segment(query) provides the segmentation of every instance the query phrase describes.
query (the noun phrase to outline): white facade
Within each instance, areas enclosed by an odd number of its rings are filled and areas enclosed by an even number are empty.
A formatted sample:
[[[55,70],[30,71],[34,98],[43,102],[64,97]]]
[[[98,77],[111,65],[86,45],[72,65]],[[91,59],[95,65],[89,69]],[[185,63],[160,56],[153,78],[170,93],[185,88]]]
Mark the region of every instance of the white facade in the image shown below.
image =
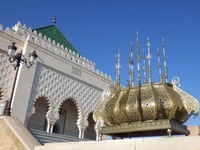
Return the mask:
[[[46,131],[52,132],[55,123],[61,121],[60,115],[62,110],[62,106],[64,111],[68,107],[64,108],[65,102],[69,100],[74,103],[77,111],[77,118],[76,123],[79,134],[79,137],[84,138],[84,132],[89,124],[88,123],[88,117],[94,110],[96,106],[101,100],[101,96],[102,92],[107,86],[111,84],[111,78],[96,69],[95,64],[84,57],[78,55],[67,48],[64,49],[63,45],[58,44],[40,33],[32,32],[31,28],[27,29],[26,25],[22,26],[20,22],[11,29],[9,28],[3,29],[2,25],[0,25],[0,115],[3,111],[5,102],[9,100],[15,74],[12,64],[9,62],[7,54],[8,45],[12,45],[10,44],[15,41],[17,48],[17,52],[22,51],[23,54],[27,59],[30,52],[34,50],[36,51],[39,57],[33,66],[27,69],[25,65],[20,65],[13,97],[12,104],[11,115],[17,118],[26,126],[31,123],[30,118],[37,110],[36,106],[37,100],[46,101],[47,106],[45,111],[42,107],[43,113],[43,117],[47,119],[46,125],[44,124]]]

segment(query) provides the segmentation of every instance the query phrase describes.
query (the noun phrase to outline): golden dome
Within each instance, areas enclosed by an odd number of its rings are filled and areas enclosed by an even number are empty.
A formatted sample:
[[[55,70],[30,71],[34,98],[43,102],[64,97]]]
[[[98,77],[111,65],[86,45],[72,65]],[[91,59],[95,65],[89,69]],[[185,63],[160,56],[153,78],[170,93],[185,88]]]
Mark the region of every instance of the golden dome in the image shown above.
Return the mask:
[[[137,38],[136,43],[137,72],[138,87],[134,85],[134,70],[133,49],[132,42],[130,46],[129,67],[129,88],[122,88],[120,85],[120,71],[121,67],[120,62],[120,50],[118,50],[118,54],[116,57],[116,80],[115,84],[113,88],[107,89],[103,92],[102,97],[102,101],[97,107],[93,114],[93,118],[97,124],[96,123],[96,128],[99,134],[105,134],[117,136],[122,137],[130,136],[134,136],[139,132],[145,132],[144,136],[148,133],[154,135],[157,133],[160,135],[166,134],[164,132],[168,133],[170,136],[173,130],[173,134],[183,134],[188,135],[189,133],[186,126],[182,124],[192,115],[198,115],[199,109],[199,104],[197,100],[189,94],[180,89],[179,78],[173,78],[172,84],[168,82],[168,72],[166,62],[166,57],[164,39],[162,41],[163,58],[164,62],[163,69],[163,73],[162,75],[161,59],[159,50],[157,47],[158,57],[158,66],[159,76],[160,82],[153,83],[152,78],[151,61],[152,57],[150,51],[150,42],[149,37],[147,43],[147,48],[148,52],[146,57],[144,49],[142,58],[143,60],[143,85],[141,82],[140,57],[138,31],[135,38]],[[148,61],[148,66],[146,66],[146,58]],[[155,133],[150,133],[151,131],[155,131]],[[148,75],[148,84],[147,81],[147,73]],[[137,135],[142,135],[140,133]]]
[[[101,120],[108,126],[118,125],[126,123],[140,122],[146,121],[157,120],[161,119],[174,120],[177,122],[182,123],[186,121],[192,114],[197,115],[199,110],[199,105],[197,100],[190,95],[185,92],[172,84],[163,82],[157,82],[159,83],[144,84],[140,86],[133,86],[129,88],[119,89],[115,91],[111,92],[111,93],[96,109],[94,113],[94,117],[95,121]]]

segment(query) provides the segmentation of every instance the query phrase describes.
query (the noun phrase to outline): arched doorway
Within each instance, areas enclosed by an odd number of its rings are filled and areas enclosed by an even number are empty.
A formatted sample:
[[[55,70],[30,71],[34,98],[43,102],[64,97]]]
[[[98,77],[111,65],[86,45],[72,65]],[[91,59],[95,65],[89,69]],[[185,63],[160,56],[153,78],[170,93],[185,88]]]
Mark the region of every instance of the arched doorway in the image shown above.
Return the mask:
[[[59,121],[58,119],[56,123],[59,125],[60,129],[60,133],[63,134],[69,135],[73,136],[78,137],[78,133],[79,134],[77,125],[76,125],[78,117],[78,113],[77,108],[74,102],[73,103],[73,99],[69,99],[65,100],[62,104],[60,108],[59,115],[60,113]]]
[[[44,132],[46,129],[46,113],[48,110],[48,105],[45,97],[41,97],[37,99],[34,106],[35,106],[35,113],[33,114],[32,115],[29,120],[28,123],[27,127],[31,129],[43,130]]]
[[[60,125],[56,122],[53,127],[53,133],[60,133]]]
[[[91,139],[91,140],[95,140],[96,138],[96,133],[94,127],[95,127],[95,123],[93,119],[93,113],[90,113],[88,117],[88,124],[89,124],[85,131],[84,136],[84,138]]]

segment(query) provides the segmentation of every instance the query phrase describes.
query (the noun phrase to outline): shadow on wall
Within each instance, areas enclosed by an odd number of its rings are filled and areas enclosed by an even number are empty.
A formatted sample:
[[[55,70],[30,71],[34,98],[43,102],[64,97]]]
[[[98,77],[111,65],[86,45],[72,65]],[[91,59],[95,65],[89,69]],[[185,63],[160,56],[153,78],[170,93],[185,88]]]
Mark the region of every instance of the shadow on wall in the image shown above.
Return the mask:
[[[37,99],[34,105],[35,109],[35,113],[33,114],[32,115],[29,120],[28,123],[27,127],[31,129],[35,129],[45,131],[46,129],[45,123],[46,121],[46,113],[48,110],[48,106],[47,99],[45,97],[41,97]]]
[[[89,124],[85,131],[84,136],[84,138],[94,140],[96,140],[95,123],[93,119],[93,113],[90,113],[88,117],[88,122]]]

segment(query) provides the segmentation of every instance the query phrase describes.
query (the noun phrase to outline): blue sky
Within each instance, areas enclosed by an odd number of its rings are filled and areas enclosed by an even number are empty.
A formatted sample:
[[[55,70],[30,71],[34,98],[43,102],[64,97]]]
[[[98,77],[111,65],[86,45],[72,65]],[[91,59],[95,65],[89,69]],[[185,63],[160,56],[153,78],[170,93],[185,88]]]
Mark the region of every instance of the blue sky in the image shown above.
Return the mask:
[[[129,79],[128,72],[128,59],[130,43],[132,40],[135,54],[136,31],[139,31],[140,48],[147,50],[147,37],[150,37],[151,47],[153,80],[154,82],[158,81],[158,74],[156,49],[157,45],[161,51],[162,37],[164,37],[165,41],[167,60],[167,64],[169,76],[169,82],[175,75],[181,78],[181,89],[182,89],[192,95],[200,101],[200,81],[198,77],[200,77],[200,57],[200,1],[198,0],[124,0],[61,0],[57,1],[51,0],[36,0],[32,1],[26,0],[22,0],[15,2],[5,0],[1,0],[0,7],[0,22],[4,28],[11,27],[19,21],[34,29],[35,28],[51,25],[54,16],[57,16],[57,26],[60,30],[82,55],[96,63],[96,68],[110,75],[114,81],[115,79],[115,61],[114,57],[119,47],[121,51],[121,84],[126,85],[126,80]],[[189,121],[185,124],[190,125],[200,124],[200,116],[194,120],[192,116]]]

